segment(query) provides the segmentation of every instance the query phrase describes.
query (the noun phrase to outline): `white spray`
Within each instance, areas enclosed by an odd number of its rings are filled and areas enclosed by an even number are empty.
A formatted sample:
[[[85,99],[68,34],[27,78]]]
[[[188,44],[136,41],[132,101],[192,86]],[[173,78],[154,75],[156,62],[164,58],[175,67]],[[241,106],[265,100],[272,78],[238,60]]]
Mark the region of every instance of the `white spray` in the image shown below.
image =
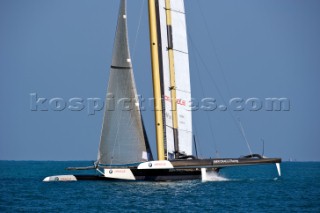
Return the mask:
[[[201,168],[202,181],[204,182],[211,181],[226,181],[230,180],[221,176],[219,176],[219,175],[216,171],[212,170],[208,170],[205,168]]]

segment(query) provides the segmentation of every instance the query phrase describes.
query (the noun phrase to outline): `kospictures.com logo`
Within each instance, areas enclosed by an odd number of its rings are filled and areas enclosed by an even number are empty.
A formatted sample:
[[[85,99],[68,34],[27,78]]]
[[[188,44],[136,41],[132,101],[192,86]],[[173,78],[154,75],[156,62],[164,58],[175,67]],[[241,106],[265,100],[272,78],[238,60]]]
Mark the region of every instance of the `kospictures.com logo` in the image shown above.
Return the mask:
[[[30,93],[30,111],[55,111],[57,112],[65,110],[73,111],[77,112],[82,111],[87,112],[88,115],[94,115],[96,111],[100,111],[107,107],[106,110],[110,111],[119,110],[127,111],[134,110],[138,110],[143,111],[150,110],[154,111],[154,98],[145,98],[140,95],[135,98],[116,98],[112,93],[108,93],[105,99],[102,99],[97,97],[89,98],[73,97],[66,99],[59,97],[53,97],[49,98],[41,97],[36,93]],[[223,101],[223,103],[219,103],[215,98],[208,97],[200,99],[192,98],[190,100],[176,99],[177,105],[181,105],[183,110],[194,111],[202,110],[205,111],[228,111],[226,110],[237,111],[290,111],[290,99],[282,97],[280,98],[273,97],[263,98],[239,98],[241,97],[232,98],[228,101]],[[161,101],[163,103],[172,101],[169,97],[165,96]],[[155,110],[161,110],[160,108]]]

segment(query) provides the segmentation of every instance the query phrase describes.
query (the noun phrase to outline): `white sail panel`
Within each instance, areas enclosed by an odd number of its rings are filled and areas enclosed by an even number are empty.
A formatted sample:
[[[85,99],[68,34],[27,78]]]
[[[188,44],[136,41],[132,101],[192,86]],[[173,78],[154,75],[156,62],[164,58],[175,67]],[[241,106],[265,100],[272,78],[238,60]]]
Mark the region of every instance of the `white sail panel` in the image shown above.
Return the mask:
[[[170,156],[169,155],[173,156],[174,150],[174,142],[172,124],[171,98],[170,89],[169,91],[170,83],[169,61],[167,48],[168,44],[167,37],[166,12],[165,7],[165,2],[164,0],[160,0],[158,1],[159,5],[159,13],[160,29],[160,33],[158,36],[161,38],[157,38],[161,41],[162,64],[163,88],[163,94],[165,101],[164,100],[165,108],[165,113],[164,111],[165,119],[165,129],[166,137],[165,135],[166,140],[165,143],[167,151],[167,155]]]
[[[173,49],[176,51],[180,51],[186,53],[188,53],[187,37],[186,28],[185,15],[184,13],[176,12],[173,10],[171,10],[172,22],[172,29],[173,45]],[[176,55],[176,54],[177,53],[173,54]]]
[[[190,109],[191,93],[189,63],[188,51],[187,36],[186,19],[185,15],[184,2],[183,0],[172,0],[171,3],[172,29],[172,35],[174,54],[174,61],[175,71],[176,87],[177,105],[179,138],[179,151],[187,155],[192,155],[192,115]]]
[[[178,121],[178,128],[179,152],[187,155],[192,155],[192,116],[189,105],[191,98],[191,96],[188,50],[184,2],[183,0],[171,0],[172,36],[174,55],[174,67],[176,86],[177,107]],[[165,116],[167,153],[174,153],[174,143],[171,105],[170,84],[169,55],[168,57],[168,43],[167,30],[166,17],[165,0],[159,0],[160,37],[162,48],[162,61],[164,85],[165,107]]]

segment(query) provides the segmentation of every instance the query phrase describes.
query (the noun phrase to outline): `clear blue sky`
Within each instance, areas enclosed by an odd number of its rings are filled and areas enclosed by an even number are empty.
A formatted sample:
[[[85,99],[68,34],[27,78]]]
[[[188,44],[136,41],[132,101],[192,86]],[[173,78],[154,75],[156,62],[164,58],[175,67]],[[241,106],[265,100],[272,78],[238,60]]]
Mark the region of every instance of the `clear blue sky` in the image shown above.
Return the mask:
[[[265,142],[265,156],[281,157],[285,160],[291,158],[303,161],[320,160],[320,95],[320,2],[316,0],[301,1],[297,0],[263,0],[227,1],[205,0],[194,1],[186,0],[186,7],[189,34],[193,42],[189,44],[192,83],[192,94],[193,98],[212,97],[219,103],[234,97],[253,98],[285,97],[290,99],[290,111],[250,111],[232,112],[233,116],[240,118],[253,152],[262,153],[261,137]],[[60,97],[67,101],[72,97],[104,99],[106,90],[119,2],[100,0],[87,1],[83,0],[0,0],[0,160],[95,160],[99,143],[103,112],[99,111],[92,115],[88,115],[87,109],[80,111],[71,111],[67,109],[60,111],[34,111],[30,110],[30,93],[37,93],[39,97],[50,99]],[[215,110],[210,112],[198,111],[193,113],[200,155],[206,157],[213,156],[217,147],[220,157],[236,157],[249,153],[242,135],[228,111]],[[142,0],[128,1],[129,37],[136,81],[139,93],[146,97],[152,96],[148,38],[147,6],[145,1],[140,25],[139,20]],[[155,153],[154,141],[155,137],[152,111],[146,110],[143,114],[150,142]]]

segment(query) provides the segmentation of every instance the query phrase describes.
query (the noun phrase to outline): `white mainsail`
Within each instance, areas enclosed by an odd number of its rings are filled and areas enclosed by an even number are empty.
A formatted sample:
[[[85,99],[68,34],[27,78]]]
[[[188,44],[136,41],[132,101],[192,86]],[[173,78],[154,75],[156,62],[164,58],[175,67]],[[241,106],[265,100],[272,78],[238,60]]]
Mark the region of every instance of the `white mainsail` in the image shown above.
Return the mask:
[[[174,54],[174,67],[176,88],[177,106],[178,124],[179,152],[186,155],[193,155],[192,146],[192,116],[190,108],[191,94],[189,67],[189,62],[187,38],[186,23],[184,4],[184,0],[172,0],[170,1],[172,24],[172,42]],[[159,17],[160,33],[157,38],[161,41],[163,84],[165,104],[165,130],[166,136],[165,136],[168,158],[172,160],[175,149],[174,146],[174,139],[171,102],[170,85],[170,75],[168,51],[168,36],[166,20],[166,11],[165,0],[158,0]]]
[[[147,161],[152,159],[151,153],[145,132],[139,107],[137,93],[133,73],[129,50],[127,31],[126,0],[121,0],[116,33],[114,43],[112,63],[110,71],[105,107],[105,111],[98,155],[98,164],[117,165],[129,164]]]

